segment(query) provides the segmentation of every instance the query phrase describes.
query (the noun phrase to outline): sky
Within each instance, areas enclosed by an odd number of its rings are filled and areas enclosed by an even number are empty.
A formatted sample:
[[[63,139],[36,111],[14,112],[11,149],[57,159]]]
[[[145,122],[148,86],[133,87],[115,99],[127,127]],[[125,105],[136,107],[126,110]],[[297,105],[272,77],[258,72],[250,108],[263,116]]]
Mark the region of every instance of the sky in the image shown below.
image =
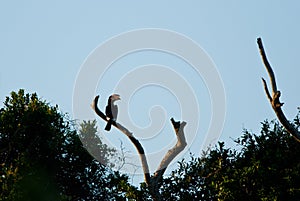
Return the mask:
[[[235,0],[221,1],[157,1],[124,1],[120,2],[93,0],[87,1],[73,0],[57,1],[39,1],[35,0],[21,1],[0,1],[0,102],[2,103],[11,92],[23,88],[29,93],[36,92],[41,98],[54,105],[58,104],[62,112],[68,113],[71,118],[78,118],[74,113],[74,92],[83,68],[95,52],[113,39],[136,30],[152,29],[169,31],[185,37],[199,45],[214,65],[222,82],[226,99],[224,103],[226,111],[225,121],[219,139],[236,149],[233,139],[241,136],[244,128],[259,134],[260,123],[266,119],[273,120],[275,116],[264,93],[260,77],[268,78],[260,57],[256,42],[257,37],[262,37],[267,54],[275,72],[278,86],[282,93],[281,101],[285,103],[283,108],[289,120],[295,117],[300,100],[297,82],[300,72],[297,56],[300,51],[299,2],[295,0],[285,1],[239,1]],[[130,127],[145,146],[146,151],[154,155],[150,165],[152,171],[159,160],[156,154],[161,149],[163,153],[176,142],[175,137],[164,134],[173,132],[168,119],[173,116],[177,120],[189,120],[185,130],[195,132],[188,140],[192,145],[185,149],[199,156],[202,143],[210,126],[215,127],[211,120],[213,115],[220,116],[222,112],[212,109],[211,97],[213,93],[202,75],[197,75],[189,63],[180,57],[167,52],[146,49],[129,53],[113,61],[103,76],[99,76],[92,91],[93,95],[85,98],[92,100],[95,95],[100,94],[100,108],[104,109],[107,97],[114,92],[123,92],[120,97],[126,97],[119,102],[119,112],[128,108],[131,123]],[[191,109],[184,98],[190,98],[176,95],[176,91],[184,85],[179,82],[170,87],[155,83],[139,86],[129,94],[125,77],[133,75],[143,68],[150,69],[169,70],[165,75],[170,79],[171,71],[175,73],[173,77],[181,76],[195,97],[190,99],[198,105],[193,109],[198,119],[193,123],[192,115],[182,119],[184,111]],[[122,141],[130,153],[135,153],[134,149],[118,131],[113,130],[111,135],[103,131],[104,124],[98,119],[99,133],[114,146],[118,147]],[[152,77],[156,78],[165,73],[152,74],[145,71],[142,78]],[[143,135],[141,131],[146,128],[158,134],[148,136]],[[120,115],[120,122],[126,122],[126,118]],[[98,74],[91,72],[91,76],[98,76]],[[168,146],[163,145],[168,141]]]

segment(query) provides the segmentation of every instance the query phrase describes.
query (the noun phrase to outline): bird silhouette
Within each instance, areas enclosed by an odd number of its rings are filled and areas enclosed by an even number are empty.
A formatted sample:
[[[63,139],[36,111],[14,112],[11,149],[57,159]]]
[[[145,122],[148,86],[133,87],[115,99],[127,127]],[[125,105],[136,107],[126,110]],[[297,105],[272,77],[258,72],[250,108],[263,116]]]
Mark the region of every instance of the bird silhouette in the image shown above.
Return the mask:
[[[118,109],[117,105],[114,104],[115,101],[120,100],[120,95],[116,94],[111,94],[113,95],[109,96],[107,105],[105,110],[106,116],[106,117],[108,121],[105,128],[106,131],[110,131],[112,123],[116,121],[118,113]]]

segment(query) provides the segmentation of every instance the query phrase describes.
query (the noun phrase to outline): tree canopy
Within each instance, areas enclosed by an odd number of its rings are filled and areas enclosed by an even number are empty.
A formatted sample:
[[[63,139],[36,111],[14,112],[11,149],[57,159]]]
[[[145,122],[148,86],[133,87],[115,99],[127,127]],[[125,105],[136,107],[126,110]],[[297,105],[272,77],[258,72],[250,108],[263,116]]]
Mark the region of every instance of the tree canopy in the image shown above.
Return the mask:
[[[261,133],[257,135],[245,130],[242,136],[235,141],[239,147],[238,151],[231,148],[225,148],[224,143],[220,142],[214,149],[209,150],[202,158],[192,157],[190,161],[184,161],[179,162],[179,166],[169,177],[165,178],[161,189],[164,195],[167,200],[299,200],[300,196],[300,161],[299,157],[300,152],[299,148],[300,144],[276,122],[270,122],[266,121],[262,123]],[[298,118],[295,119],[295,126],[299,126]]]
[[[37,94],[25,94],[23,89],[18,92],[12,92],[11,97],[7,97],[3,107],[0,112],[0,145],[1,149],[0,158],[0,175],[1,191],[0,196],[2,200],[101,200],[109,200],[113,198],[123,197],[118,190],[120,182],[127,183],[127,176],[118,173],[113,171],[96,160],[89,154],[83,146],[79,136],[83,138],[88,137],[95,137],[96,130],[94,122],[87,122],[83,123],[79,132],[72,126],[73,122],[68,119],[67,115],[60,112],[57,106],[51,106],[44,101],[38,98]],[[99,139],[96,145],[103,153],[102,158],[107,164],[109,161],[109,156],[114,154],[114,150],[103,145]]]
[[[129,184],[127,176],[111,169],[114,164],[113,158],[117,157],[116,150],[105,145],[97,135],[96,121],[84,121],[79,128],[75,127],[73,121],[69,119],[67,115],[60,112],[58,106],[53,106],[38,98],[37,94],[25,94],[24,89],[18,92],[12,92],[10,97],[7,97],[3,107],[0,111],[0,181],[1,185],[0,200],[131,200],[152,200],[148,187],[142,182],[140,188]],[[164,200],[300,200],[300,155],[299,143],[276,121],[264,121],[261,125],[261,132],[257,134],[244,130],[242,136],[235,140],[237,147],[227,148],[222,141],[215,146],[204,152],[201,157],[191,155],[190,159],[185,159],[177,163],[178,167],[160,181],[160,186],[159,190]],[[298,114],[292,125],[298,129],[300,125],[300,119]],[[100,163],[91,155],[96,155],[101,158]]]

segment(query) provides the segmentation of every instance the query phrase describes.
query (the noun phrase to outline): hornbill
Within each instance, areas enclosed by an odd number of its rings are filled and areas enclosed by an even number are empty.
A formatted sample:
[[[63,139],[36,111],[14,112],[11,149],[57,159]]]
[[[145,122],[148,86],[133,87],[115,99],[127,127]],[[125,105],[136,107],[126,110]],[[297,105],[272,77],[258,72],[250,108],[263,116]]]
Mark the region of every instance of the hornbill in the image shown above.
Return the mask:
[[[120,100],[120,95],[116,94],[111,94],[113,95],[109,96],[108,101],[105,112],[106,113],[106,117],[108,121],[106,125],[105,130],[110,131],[112,123],[115,121],[116,121],[118,113],[118,109],[117,105],[114,105],[114,102],[118,100]]]

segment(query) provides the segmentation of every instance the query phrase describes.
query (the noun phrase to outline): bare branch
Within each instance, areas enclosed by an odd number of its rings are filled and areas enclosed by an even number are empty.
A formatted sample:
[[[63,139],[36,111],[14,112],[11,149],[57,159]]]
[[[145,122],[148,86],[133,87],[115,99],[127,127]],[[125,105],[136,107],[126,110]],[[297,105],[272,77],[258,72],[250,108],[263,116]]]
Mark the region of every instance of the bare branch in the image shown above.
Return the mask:
[[[162,160],[158,168],[151,179],[150,193],[154,196],[152,197],[156,200],[162,200],[161,196],[159,192],[159,185],[163,175],[171,162],[185,147],[187,145],[184,132],[184,127],[186,124],[186,122],[177,122],[172,118],[171,117],[171,121],[177,137],[177,142],[174,146],[174,147],[169,150],[168,151]]]
[[[143,170],[144,174],[144,178],[147,185],[151,184],[150,183],[150,177],[149,168],[144,150],[142,146],[138,140],[134,137],[132,132],[131,132],[126,128],[119,123],[115,122],[113,122],[112,125],[125,134],[130,140],[133,143],[139,154],[142,165]],[[109,121],[106,118],[106,116],[97,106],[99,98],[99,94],[98,96],[96,96],[92,104],[91,105],[92,109],[96,112],[96,114],[100,117],[105,121]]]
[[[274,73],[270,64],[267,58],[262,42],[261,38],[259,38],[257,39],[258,47],[259,47],[262,58],[263,61],[270,78],[272,87],[272,91],[273,93],[277,92],[277,87]]]
[[[278,119],[286,130],[299,142],[300,142],[300,133],[288,120],[285,116],[281,108],[282,104],[279,99],[281,94],[277,89],[275,77],[274,73],[270,64],[267,59],[261,38],[258,38],[257,41],[258,47],[259,47],[262,59],[267,71],[268,72],[272,87],[272,98],[267,87],[266,81],[262,78],[264,86],[265,91],[267,96],[276,115]]]
[[[263,83],[265,92],[266,93],[268,100],[269,98],[270,103],[272,103],[272,98],[270,94],[268,89],[267,84],[264,78],[262,78]]]
[[[144,174],[145,181],[149,188],[151,194],[154,200],[162,200],[161,195],[159,191],[159,184],[164,173],[166,169],[170,163],[187,145],[184,132],[184,127],[186,124],[186,122],[176,122],[172,117],[171,119],[177,138],[177,142],[175,146],[167,152],[160,164],[157,170],[152,178],[150,177],[149,168],[144,150],[142,146],[138,140],[132,135],[134,134],[117,122],[112,122],[112,125],[118,129],[126,135],[135,146],[139,154]],[[106,122],[108,121],[105,114],[97,107],[99,96],[96,96],[91,106],[98,116],[102,118]]]
[[[169,150],[168,151],[164,157],[154,175],[154,178],[157,178],[155,179],[160,180],[168,166],[175,157],[186,147],[187,143],[185,138],[184,129],[186,122],[177,122],[172,118],[171,117],[171,122],[172,122],[175,133],[177,137],[177,142],[174,146],[174,147]]]

